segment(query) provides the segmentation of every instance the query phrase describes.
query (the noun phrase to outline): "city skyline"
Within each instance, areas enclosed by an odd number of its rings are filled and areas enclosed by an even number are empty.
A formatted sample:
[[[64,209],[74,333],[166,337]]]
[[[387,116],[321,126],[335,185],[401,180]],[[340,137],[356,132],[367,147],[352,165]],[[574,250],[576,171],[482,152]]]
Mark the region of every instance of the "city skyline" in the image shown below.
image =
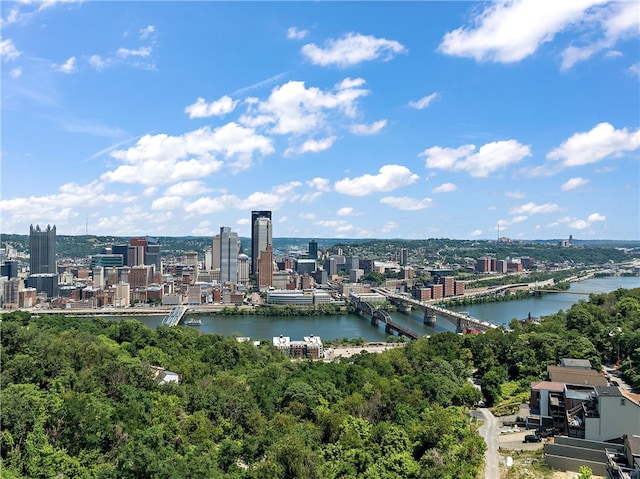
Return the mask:
[[[443,2],[270,3],[226,2],[2,2],[1,74],[2,78],[2,184],[0,222],[2,233],[26,234],[31,224],[55,224],[59,235],[176,236],[212,236],[228,225],[239,237],[252,237],[251,211],[272,211],[273,237],[376,238],[543,239],[574,238],[639,240],[640,56],[640,3],[586,0],[569,4],[525,0],[493,3]]]

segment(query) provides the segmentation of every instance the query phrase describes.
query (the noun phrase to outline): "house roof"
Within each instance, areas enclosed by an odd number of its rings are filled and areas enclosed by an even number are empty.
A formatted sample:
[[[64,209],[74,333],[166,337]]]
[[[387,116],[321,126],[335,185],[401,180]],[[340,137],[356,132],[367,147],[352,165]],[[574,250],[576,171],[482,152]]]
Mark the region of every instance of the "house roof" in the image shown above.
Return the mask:
[[[640,394],[632,393],[622,389],[620,389],[620,393],[626,398],[635,404],[639,406],[640,406]],[[639,437],[640,439],[640,436],[636,436]]]
[[[557,392],[562,392],[564,389],[564,383],[559,382],[545,381],[540,381],[538,382],[532,382],[530,386],[532,390],[545,390]]]
[[[604,386],[608,385],[607,379],[598,372],[592,369],[587,369],[571,367],[553,366],[547,366],[547,370],[549,378],[552,382],[559,382],[567,384],[581,385]]]
[[[590,361],[586,359],[564,358],[560,359],[560,366],[566,367],[591,369],[592,367]]]

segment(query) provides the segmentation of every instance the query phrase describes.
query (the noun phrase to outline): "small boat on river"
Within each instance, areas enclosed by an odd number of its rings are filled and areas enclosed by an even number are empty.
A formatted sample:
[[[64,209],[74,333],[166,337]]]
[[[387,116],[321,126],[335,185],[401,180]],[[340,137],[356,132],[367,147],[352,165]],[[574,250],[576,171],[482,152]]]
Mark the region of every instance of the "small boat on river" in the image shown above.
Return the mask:
[[[184,323],[185,325],[190,326],[199,326],[203,325],[202,320],[195,318],[188,318]]]

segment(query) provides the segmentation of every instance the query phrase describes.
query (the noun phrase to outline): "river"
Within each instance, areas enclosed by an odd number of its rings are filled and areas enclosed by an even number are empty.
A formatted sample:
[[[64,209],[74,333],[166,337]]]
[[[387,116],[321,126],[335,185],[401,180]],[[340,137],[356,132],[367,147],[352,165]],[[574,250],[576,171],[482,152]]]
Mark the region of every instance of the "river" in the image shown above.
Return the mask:
[[[354,315],[342,315],[299,317],[269,317],[248,315],[228,316],[211,314],[197,316],[204,324],[194,327],[205,333],[214,334],[247,336],[253,339],[269,339],[281,335],[288,336],[296,340],[309,335],[319,336],[324,339],[362,338],[368,341],[385,341],[388,337],[382,324],[377,327],[372,326],[368,319]],[[571,305],[581,300],[588,300],[588,293],[600,293],[613,291],[619,288],[631,289],[640,287],[640,277],[607,277],[595,278],[572,284],[567,293],[548,293],[541,297],[510,301],[463,306],[454,309],[468,312],[473,317],[500,325],[507,325],[513,318],[522,319],[528,316],[539,317],[556,313],[560,310],[570,309]],[[423,325],[421,311],[413,311],[408,314],[390,313],[394,321],[421,335],[429,335],[445,331],[455,331],[453,324],[439,316],[434,327]],[[155,330],[163,318],[158,316],[136,318]],[[186,314],[185,319],[192,317]]]

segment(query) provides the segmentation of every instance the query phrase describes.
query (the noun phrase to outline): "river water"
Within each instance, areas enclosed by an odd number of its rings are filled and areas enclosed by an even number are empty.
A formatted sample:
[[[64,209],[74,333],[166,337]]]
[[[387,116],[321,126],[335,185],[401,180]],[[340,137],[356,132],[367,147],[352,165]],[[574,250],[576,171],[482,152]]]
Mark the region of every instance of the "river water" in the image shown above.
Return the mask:
[[[389,335],[384,331],[384,325],[372,326],[367,318],[354,315],[319,316],[303,317],[269,317],[248,315],[228,316],[211,314],[197,316],[204,323],[197,327],[202,333],[247,336],[253,339],[271,339],[276,336],[283,335],[299,341],[304,336],[315,335],[325,339],[362,338],[368,341],[386,341]],[[588,300],[588,294],[609,292],[621,288],[629,289],[640,288],[640,277],[607,277],[595,278],[572,284],[568,292],[546,294],[540,297],[503,302],[487,303],[463,306],[451,309],[468,312],[473,317],[500,325],[506,325],[513,319],[525,319],[529,314],[533,317],[541,317],[569,309],[571,305],[581,300]],[[417,310],[406,314],[397,312],[391,314],[394,321],[421,335],[429,335],[445,331],[455,331],[454,325],[445,319],[438,316],[435,327],[424,325],[422,312]],[[156,316],[136,318],[155,330],[163,318]],[[184,319],[188,319],[191,315],[186,315]]]

